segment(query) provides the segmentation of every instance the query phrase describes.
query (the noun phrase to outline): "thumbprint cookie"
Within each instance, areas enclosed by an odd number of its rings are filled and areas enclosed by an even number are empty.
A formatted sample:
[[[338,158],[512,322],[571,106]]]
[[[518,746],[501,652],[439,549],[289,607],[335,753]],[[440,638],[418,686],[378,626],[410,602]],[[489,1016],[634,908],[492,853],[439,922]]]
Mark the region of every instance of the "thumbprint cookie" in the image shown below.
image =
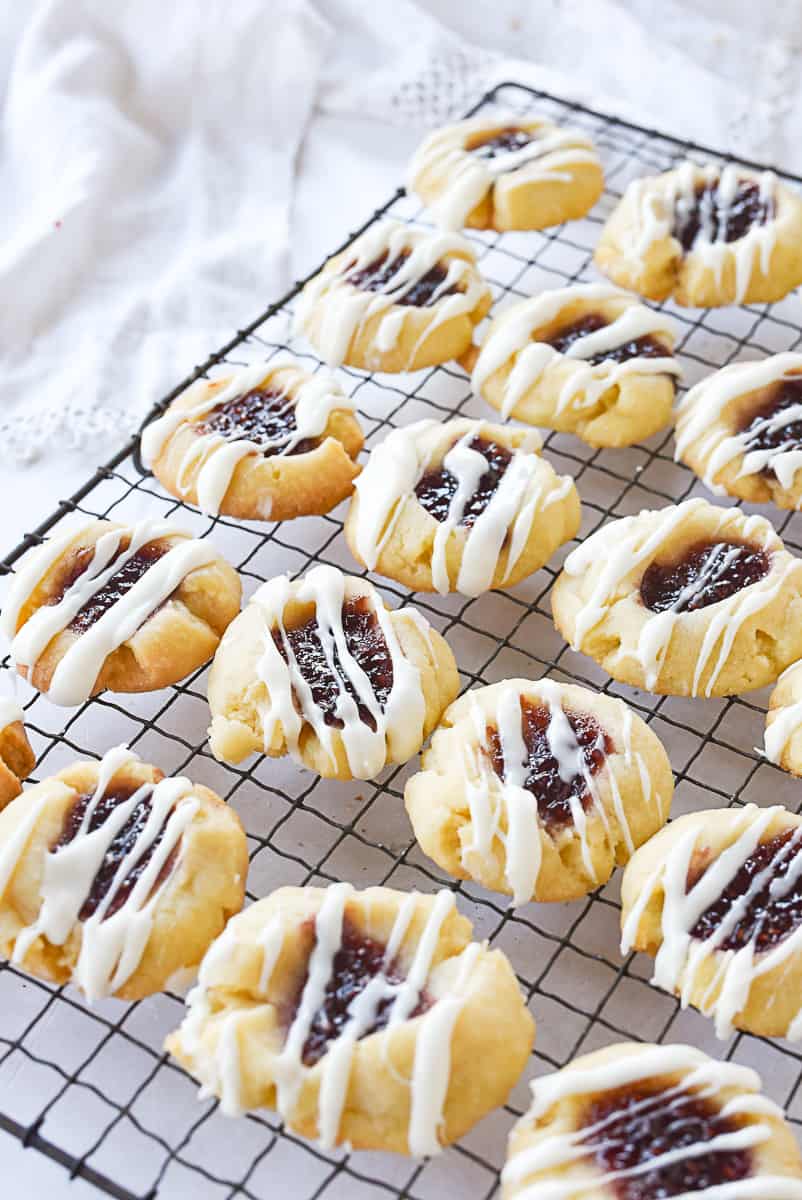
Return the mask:
[[[534,682],[518,678],[469,691],[450,706],[421,759],[422,770],[407,781],[404,801],[422,851],[455,878],[468,879],[513,897],[513,902],[575,900],[608,881],[615,865],[627,862],[634,850],[666,823],[673,791],[673,777],[667,756],[657,736],[620,700],[547,679]]]
[[[167,777],[121,745],[98,761],[77,763],[27,790],[0,813],[0,954],[31,974],[58,984],[73,983],[92,1001],[110,995],[132,1001],[169,987],[172,976],[196,968],[210,944],[222,931],[228,918],[242,908],[248,860],[246,839],[236,814],[214,792],[183,777]]]
[[[758,362],[734,363],[718,371],[689,390],[678,407],[676,429],[676,458],[689,466],[714,494],[735,496],[756,503],[773,501],[779,508],[797,510],[802,507],[802,353],[782,353]]]
[[[618,681],[659,694],[708,697],[732,695],[771,684],[789,664],[802,657],[802,561],[788,553],[770,523],[763,518],[713,506],[699,497],[656,511],[647,511],[605,524],[569,555],[551,594],[554,623],[573,649],[587,653]]]
[[[474,329],[491,307],[491,291],[477,270],[475,253],[469,242],[457,235],[425,233],[388,220],[372,226],[341,253],[332,258],[305,287],[299,301],[295,321],[296,332],[303,332],[326,363],[387,372],[411,371],[459,358],[471,344]]]
[[[159,689],[180,680],[212,657],[224,630],[239,611],[241,588],[237,574],[206,540],[194,539],[167,523],[146,520],[131,526],[98,519],[33,548],[19,564],[3,611],[2,629],[11,640],[11,655],[20,674],[58,705],[77,705],[103,689],[119,692],[139,692]]]
[[[455,660],[444,639],[412,607],[389,611],[369,581],[344,575],[334,567],[320,565],[294,581],[282,575],[263,584],[223,637],[211,670],[208,695],[211,712],[210,745],[216,759],[235,764],[255,750],[276,757],[287,754],[323,777],[374,779],[388,763],[406,763],[418,750],[460,688]]]
[[[21,792],[23,780],[28,776],[35,766],[35,756],[29,742],[23,723],[24,715],[21,709],[14,701],[0,696],[0,811]]]
[[[647,438],[670,423],[677,376],[682,372],[673,354],[674,327],[670,319],[609,286],[590,284],[548,291],[509,307],[491,321],[472,372],[473,389],[506,418],[514,417],[530,424],[575,434],[593,447],[625,447]]]
[[[268,363],[258,363],[216,380],[201,379],[172,401],[166,412],[143,431],[141,443],[143,460],[170,493],[212,515],[225,514],[242,519],[280,521],[299,516],[325,514],[350,494],[358,468],[355,460],[363,444],[362,431],[352,411],[354,406],[330,372],[306,373],[287,356],[279,355]]]
[[[740,810],[724,809],[692,813],[675,821],[635,853],[626,870],[622,890],[622,952],[642,950],[656,958],[652,983],[714,1018],[717,1036],[727,1038],[735,1028],[761,1036],[802,1038],[802,818],[778,806],[763,808],[750,804]]]
[[[795,1138],[780,1108],[761,1093],[761,1079],[755,1071],[728,1061],[716,1061],[692,1046],[626,1043],[609,1046],[573,1060],[566,1068],[532,1082],[532,1106],[512,1130],[502,1180],[501,1200],[653,1200],[671,1197],[699,1200],[802,1200],[802,1162]]]
[[[538,570],[560,545],[574,537],[580,525],[580,501],[572,478],[558,475],[540,453],[542,443],[537,433],[466,419],[455,419],[444,424],[428,419],[394,431],[372,453],[358,481],[345,524],[345,536],[356,559],[366,567],[418,591],[458,592],[473,597],[493,588],[509,587]]]
[[[665,174],[632,181],[603,229],[595,254],[596,265],[616,283],[657,301],[672,296],[679,305],[701,307],[777,301],[802,282],[802,199],[768,171],[760,173],[735,166],[696,165],[688,160]]]
[[[769,761],[795,775],[802,776],[802,662],[795,662],[781,675],[770,697],[765,729],[764,744],[765,755]]]
[[[182,1025],[166,1042],[167,1050],[202,1083],[202,1095],[218,1096],[223,1112],[233,1116],[257,1108],[276,1109],[288,1128],[329,1148],[345,1143],[355,1149],[380,1149],[418,1156],[431,1155],[469,1130],[485,1114],[504,1103],[526,1063],[534,1038],[534,1023],[525,1006],[515,977],[505,954],[471,940],[472,924],[456,910],[452,892],[424,895],[378,887],[359,892],[345,882],[324,889],[284,887],[233,919],[206,955]]]
[[[424,141],[413,156],[408,173],[408,189],[418,195],[428,207],[438,227],[454,231],[466,227],[503,231],[541,229],[584,216],[600,198],[604,185],[602,166],[591,139],[579,131],[542,119],[521,120],[512,116],[489,121],[485,116],[469,119],[434,130]]]

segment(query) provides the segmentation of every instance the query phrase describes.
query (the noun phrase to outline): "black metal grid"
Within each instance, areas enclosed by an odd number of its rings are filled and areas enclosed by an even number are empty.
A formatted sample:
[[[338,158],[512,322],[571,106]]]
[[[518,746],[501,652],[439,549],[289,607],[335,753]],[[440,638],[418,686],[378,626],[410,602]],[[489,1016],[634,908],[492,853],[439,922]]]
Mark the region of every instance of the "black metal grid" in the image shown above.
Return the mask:
[[[474,920],[476,933],[508,952],[539,1024],[534,1061],[509,1103],[440,1157],[423,1164],[380,1154],[325,1153],[285,1131],[270,1112],[225,1121],[212,1101],[196,1102],[194,1083],[161,1052],[163,1036],[181,1020],[182,1001],[169,993],[134,1005],[109,1000],[90,1009],[72,989],[57,989],[0,965],[0,1127],[120,1200],[191,1197],[269,1199],[283,1190],[290,1200],[428,1200],[445,1195],[487,1200],[496,1193],[509,1125],[528,1104],[527,1080],[535,1073],[560,1067],[578,1054],[618,1040],[690,1041],[704,1050],[759,1068],[769,1093],[787,1108],[793,1125],[802,1127],[802,1048],[739,1034],[719,1044],[708,1021],[649,986],[650,961],[618,954],[618,876],[609,885],[574,905],[529,905],[513,914],[502,899],[470,884],[457,886],[461,908]],[[451,883],[418,852],[401,804],[405,778],[417,765],[388,769],[377,783],[340,784],[320,780],[285,760],[258,760],[243,770],[215,763],[206,745],[205,670],[165,692],[135,697],[100,696],[74,712],[55,708],[36,695],[25,706],[41,779],[80,755],[95,756],[122,739],[167,771],[184,771],[229,799],[245,821],[251,852],[249,896],[258,898],[283,883],[334,881],[431,889]],[[766,694],[712,701],[659,698],[613,683],[592,661],[566,648],[552,626],[547,596],[564,554],[516,589],[475,599],[416,595],[413,601],[451,642],[466,687],[512,676],[551,674],[622,696],[652,725],[669,750],[677,782],[674,814],[710,806],[781,801],[802,809],[800,786],[759,757]],[[690,153],[725,162],[727,156],[519,85],[505,82],[483,98],[477,108],[543,114],[587,129],[602,152],[607,180],[606,195],[586,219],[542,233],[469,233],[500,307],[510,298],[593,277],[592,253],[601,225],[630,177],[667,168]],[[128,520],[144,515],[171,516],[195,534],[208,534],[240,571],[247,595],[266,577],[324,561],[356,571],[341,535],[342,511],[277,527],[207,518],[166,496],[138,462],[134,438],[0,563],[2,573],[70,512]],[[609,519],[705,493],[689,471],[673,462],[670,432],[620,451],[592,451],[570,436],[549,434],[545,450],[556,469],[574,474],[583,499],[582,537]],[[796,296],[777,304],[698,312],[667,306],[680,326],[679,352],[689,384],[731,360],[798,348],[802,339]],[[356,399],[370,448],[394,426],[427,416],[496,416],[472,395],[464,373],[449,365],[406,376],[378,376],[344,368],[342,375]],[[314,369],[315,357],[289,339],[289,315],[303,280],[179,385],[159,406],[216,365],[269,356],[287,345]],[[426,225],[418,203],[400,189],[378,213]],[[778,529],[792,550],[802,551],[802,515],[783,515]],[[409,599],[404,589],[378,581],[392,605]]]

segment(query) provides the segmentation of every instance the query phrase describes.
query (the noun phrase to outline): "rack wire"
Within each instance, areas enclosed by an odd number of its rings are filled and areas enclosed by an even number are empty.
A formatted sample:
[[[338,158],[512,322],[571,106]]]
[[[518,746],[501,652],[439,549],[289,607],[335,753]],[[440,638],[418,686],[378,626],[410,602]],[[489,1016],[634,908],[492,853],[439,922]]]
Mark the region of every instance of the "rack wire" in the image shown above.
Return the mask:
[[[708,1020],[649,986],[650,961],[618,953],[619,877],[578,903],[510,909],[503,899],[470,884],[457,885],[458,902],[482,937],[508,953],[539,1026],[533,1062],[505,1107],[487,1118],[455,1147],[424,1163],[382,1154],[326,1153],[286,1131],[272,1113],[259,1112],[233,1122],[219,1115],[215,1101],[197,1101],[195,1084],[162,1052],[163,1037],[182,1019],[182,1000],[170,992],[133,1005],[110,1000],[89,1008],[72,988],[55,988],[0,965],[0,1127],[118,1200],[269,1199],[282,1192],[291,1200],[432,1200],[443,1195],[488,1200],[496,1194],[509,1126],[527,1105],[529,1077],[564,1065],[577,1055],[619,1040],[682,1041],[761,1070],[767,1090],[802,1129],[802,1047],[739,1034],[717,1043]],[[139,697],[101,695],[75,711],[56,708],[36,694],[26,704],[26,721],[38,757],[37,778],[44,778],[80,756],[98,756],[111,745],[125,740],[147,760],[211,786],[235,806],[247,830],[251,861],[247,894],[255,899],[286,883],[350,882],[422,889],[453,885],[417,849],[403,809],[403,784],[417,763],[388,769],[375,784],[322,781],[285,760],[258,759],[240,769],[215,763],[206,744],[205,668],[175,687]],[[667,746],[677,780],[673,815],[712,806],[775,803],[802,810],[801,785],[760,758],[766,693],[713,701],[660,698],[614,683],[591,661],[566,647],[552,625],[547,596],[565,553],[520,586],[476,599],[415,595],[412,601],[450,641],[466,688],[514,676],[554,676],[623,697],[648,721]],[[667,169],[688,155],[725,162],[728,156],[518,84],[504,82],[471,110],[542,114],[587,130],[602,153],[607,183],[604,197],[587,218],[540,233],[469,233],[499,307],[543,289],[593,278],[592,253],[602,224],[631,177]],[[0,563],[2,574],[71,512],[128,521],[146,515],[168,517],[196,535],[208,535],[241,573],[247,597],[263,579],[325,561],[359,574],[341,536],[343,511],[276,526],[206,517],[166,495],[141,466],[134,437]],[[569,435],[549,434],[544,448],[555,469],[575,475],[583,503],[582,537],[612,518],[705,493],[690,472],[673,462],[671,433],[665,431],[641,446],[594,452]],[[681,328],[677,349],[688,385],[727,362],[800,348],[802,333],[796,296],[779,303],[697,312],[665,305]],[[392,377],[343,368],[341,375],[356,401],[370,449],[394,427],[425,417],[493,416],[454,364]],[[159,411],[190,382],[221,364],[237,364],[289,348],[314,370],[320,363],[288,334],[300,283],[241,331],[156,406]],[[385,215],[426,226],[425,213],[400,189],[365,225]],[[802,516],[746,505],[771,517],[790,549],[802,553]],[[392,605],[409,600],[406,590],[375,580]]]

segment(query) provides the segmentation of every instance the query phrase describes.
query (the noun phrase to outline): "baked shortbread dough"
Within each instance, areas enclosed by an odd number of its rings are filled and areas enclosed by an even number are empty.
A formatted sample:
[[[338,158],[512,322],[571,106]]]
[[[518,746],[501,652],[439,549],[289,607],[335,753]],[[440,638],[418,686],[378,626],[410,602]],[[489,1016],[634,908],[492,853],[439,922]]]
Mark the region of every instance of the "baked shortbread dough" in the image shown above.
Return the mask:
[[[548,291],[508,307],[491,321],[477,358],[471,353],[473,389],[506,418],[514,417],[530,424],[575,434],[592,446],[619,447],[641,442],[670,423],[676,380],[682,370],[673,355],[674,325],[670,318],[639,303],[635,298],[607,285],[588,284]]]
[[[620,519],[604,525],[569,555],[551,594],[555,625],[572,647],[587,654],[619,681],[660,694],[706,697],[732,695],[771,684],[789,664],[802,657],[802,561],[789,553],[769,522],[764,518],[714,506],[697,497],[677,505]]]
[[[795,775],[802,776],[802,662],[795,662],[780,676],[770,696],[764,739],[764,749],[768,760]]]
[[[193,539],[169,523],[147,520],[128,526],[105,520],[95,520],[48,539],[27,553],[19,564],[3,610],[2,629],[11,641],[12,656],[20,674],[58,705],[78,705],[99,691],[136,692],[155,690],[179,681],[212,657],[222,633],[239,610],[241,591],[238,575],[206,539]]]
[[[260,587],[221,642],[211,671],[208,694],[212,717],[210,740],[213,755],[224,762],[237,763],[255,750],[275,757],[287,754],[324,777],[374,779],[388,763],[406,763],[417,751],[459,689],[455,660],[445,641],[414,608],[389,610],[368,580],[346,576],[334,567],[320,565],[295,581],[279,576]]]
[[[678,408],[676,430],[676,458],[688,465],[715,495],[729,494],[756,503],[771,501],[783,509],[799,510],[802,506],[802,353],[782,353],[758,362],[733,363],[702,380],[685,395]]]
[[[168,492],[212,515],[223,514],[243,519],[280,521],[295,517],[327,513],[350,494],[358,468],[355,460],[363,444],[362,430],[353,412],[353,404],[328,370],[310,374],[287,355],[279,355],[267,362],[258,363],[213,380],[201,379],[174,399],[164,414],[145,428],[141,442],[143,459]]]
[[[197,967],[209,945],[223,929],[228,918],[242,907],[248,862],[246,838],[236,814],[215,793],[182,777],[167,778],[156,768],[142,762],[124,746],[118,746],[98,761],[80,762],[25,790],[0,813],[0,954],[32,974],[58,984],[73,982],[90,1001],[111,995],[132,1001],[167,988],[173,977]]]
[[[417,591],[457,592],[474,597],[492,588],[509,587],[538,570],[563,543],[575,536],[580,524],[580,501],[571,477],[557,475],[540,453],[542,442],[536,433],[459,417],[444,424],[427,419],[394,431],[373,451],[357,484],[345,524],[345,535],[354,556],[364,566]]]
[[[609,1046],[576,1059],[563,1069],[532,1082],[533,1105],[512,1131],[502,1181],[501,1200],[642,1200],[671,1196],[704,1200],[800,1200],[802,1196],[802,1162],[796,1140],[780,1108],[760,1093],[761,1080],[755,1071],[728,1061],[716,1061],[692,1046],[627,1043]]]
[[[675,821],[634,854],[625,872],[622,889],[622,953],[637,949],[655,957],[654,984],[714,1018],[718,1037],[727,1038],[736,1029],[767,1037],[802,1038],[802,818],[779,806],[762,808],[751,803],[742,809],[721,809],[688,814]]]
[[[0,811],[22,791],[22,782],[34,768],[36,759],[25,730],[23,711],[16,703],[4,697],[0,697]]]
[[[583,133],[541,118],[522,120],[510,115],[492,120],[480,116],[442,127],[429,134],[411,159],[408,175],[408,189],[420,195],[439,227],[453,231],[466,227],[504,231],[541,229],[584,216],[600,197],[604,186],[603,170],[592,141]]]
[[[696,165],[688,160],[668,173],[632,181],[603,229],[594,257],[597,266],[617,284],[654,300],[672,299],[684,306],[704,307],[778,301],[802,281],[802,199],[770,171],[758,172],[737,166]]]
[[[407,781],[404,798],[417,840],[426,854],[455,878],[471,880],[513,897],[514,903],[575,900],[608,881],[615,865],[627,862],[633,851],[666,822],[674,788],[669,760],[658,738],[621,700],[548,679],[535,682],[517,678],[472,690],[450,705],[421,760],[422,770]]]
[[[490,309],[492,293],[477,269],[475,253],[470,243],[461,236],[418,231],[390,220],[378,222],[328,262],[305,287],[296,307],[295,332],[305,334],[326,363],[387,372],[411,371],[456,359],[470,347],[474,328]]]
[[[198,987],[188,996],[188,1013],[179,1030],[167,1039],[167,1048],[232,1115],[256,1108],[276,1108],[288,1128],[329,1148],[343,1143],[357,1149],[381,1149],[419,1156],[434,1154],[469,1130],[481,1117],[504,1102],[526,1063],[535,1029],[505,954],[471,940],[471,923],[457,911],[450,891],[427,896],[380,887],[359,891],[342,882],[326,889],[285,887],[253,905],[233,921],[202,962]]]

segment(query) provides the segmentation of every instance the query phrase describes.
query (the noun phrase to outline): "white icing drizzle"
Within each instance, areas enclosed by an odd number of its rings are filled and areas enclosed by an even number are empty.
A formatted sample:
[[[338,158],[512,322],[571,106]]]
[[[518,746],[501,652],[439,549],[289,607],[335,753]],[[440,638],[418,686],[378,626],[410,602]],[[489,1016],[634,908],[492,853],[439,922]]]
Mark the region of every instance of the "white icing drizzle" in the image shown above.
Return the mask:
[[[427,137],[413,156],[408,170],[408,189],[414,191],[421,176],[434,168],[444,186],[441,194],[430,206],[432,217],[439,228],[457,230],[464,227],[471,212],[484,198],[500,177],[514,174],[516,184],[543,181],[571,183],[574,167],[584,163],[600,163],[592,141],[578,130],[558,127],[547,121],[539,122],[535,128],[525,128],[534,140],[518,149],[497,152],[491,159],[472,152],[465,147],[477,134],[495,135],[494,131],[510,127],[520,128],[517,119],[512,116],[506,120],[502,117],[490,127],[483,117],[438,129]]]
[[[371,454],[368,464],[355,483],[360,500],[355,528],[356,549],[368,568],[373,571],[407,501],[414,496],[416,485],[442,456],[442,466],[454,476],[458,484],[444,521],[438,521],[432,549],[432,576],[435,588],[443,595],[451,590],[447,565],[447,549],[452,535],[457,534],[466,509],[489,465],[483,455],[469,445],[476,436],[493,440],[492,427],[481,421],[457,422],[453,428],[460,434],[443,456],[450,428],[430,419],[393,431]],[[550,487],[551,473],[539,454],[541,440],[535,432],[526,435],[518,447],[509,448],[512,458],[486,508],[464,533],[464,545],[455,590],[466,596],[476,597],[491,588],[501,554],[509,538],[509,547],[503,583],[509,579],[527,543],[536,519],[543,517],[548,508],[568,495],[573,485],[570,477],[557,478]]]
[[[134,525],[108,528],[90,548],[91,558],[85,571],[69,586],[58,603],[39,606],[17,632],[18,616],[38,583],[75,540],[75,532],[31,552],[25,558],[12,583],[2,617],[2,629],[11,640],[11,654],[17,665],[32,669],[53,638],[65,630],[83,606],[145,545],[161,538],[172,538],[165,553],[150,565],[123,596],[109,606],[96,621],[68,646],[57,665],[48,688],[49,699],[60,705],[78,705],[89,697],[107,656],[132,637],[158,606],[167,600],[190,572],[214,562],[216,555],[211,545],[200,539],[175,538],[176,530],[167,523],[145,520]],[[128,547],[117,555],[124,538],[130,538]]]
[[[567,1099],[590,1096],[680,1073],[681,1081],[667,1085],[661,1102],[665,1110],[690,1094],[717,1104],[721,1117],[783,1118],[781,1110],[759,1092],[760,1078],[754,1071],[728,1062],[717,1062],[690,1046],[672,1045],[631,1048],[624,1046],[615,1058],[596,1065],[569,1067],[532,1083],[533,1104],[523,1121],[540,1121],[557,1104]],[[772,1138],[772,1127],[759,1119],[705,1141],[662,1151],[642,1163],[605,1172],[602,1168],[578,1173],[571,1170],[572,1163],[583,1165],[592,1157],[594,1139],[600,1145],[608,1117],[595,1124],[566,1132],[548,1133],[510,1157],[502,1173],[502,1183],[515,1189],[515,1200],[578,1200],[582,1196],[615,1190],[616,1183],[668,1165],[715,1152],[743,1150],[761,1146]],[[789,1176],[777,1176],[762,1172],[744,1179],[711,1186],[678,1196],[679,1200],[802,1200],[802,1180]],[[735,1088],[743,1093],[725,1101],[723,1092]]]
[[[63,946],[78,925],[81,932],[80,950],[71,976],[90,1002],[117,992],[136,971],[145,952],[152,928],[154,912],[166,880],[157,886],[158,878],[199,808],[199,801],[192,797],[192,783],[184,777],[166,778],[154,785],[144,783],[128,799],[117,805],[100,826],[90,831],[90,820],[117,773],[126,765],[140,760],[123,744],[107,752],[98,765],[98,781],[73,840],[46,853],[41,884],[41,905],[35,922],[17,932],[11,961],[22,964],[35,941],[41,937],[54,946]],[[131,848],[119,864],[110,887],[92,915],[82,922],[79,913],[117,833],[147,799],[150,803],[149,816]],[[0,897],[4,893],[51,793],[44,793],[13,837],[0,851]],[[122,883],[133,868],[162,836],[126,899],[113,914],[106,916]]]
[[[717,959],[716,973],[699,1007],[704,1014],[714,1017],[717,1036],[726,1038],[733,1032],[735,1019],[746,1004],[753,984],[761,977],[787,961],[802,948],[802,927],[798,927],[785,938],[764,952],[757,951],[755,937],[738,950],[723,950],[719,948],[745,915],[752,899],[770,882],[770,896],[776,900],[790,890],[802,874],[802,828],[797,830],[768,866],[754,876],[748,889],[736,899],[716,929],[706,939],[692,938],[690,933],[701,916],[718,898],[760,844],[771,822],[785,811],[780,805],[762,810],[750,803],[734,818],[737,838],[713,860],[691,889],[686,891],[689,869],[702,832],[698,825],[690,825],[669,851],[643,887],[622,928],[622,953],[627,953],[634,943],[641,918],[657,888],[662,889],[661,944],[656,956],[652,982],[666,991],[678,993],[683,1007],[689,1005],[700,969],[715,955]],[[802,999],[787,1036],[795,1040],[802,1036]],[[792,859],[786,875],[774,877],[778,863]]]
[[[0,733],[8,727],[8,726],[17,722],[23,722],[24,718],[23,710],[17,702],[6,697],[0,697]]]
[[[501,413],[507,419],[522,398],[539,383],[548,367],[567,359],[575,366],[561,387],[555,413],[593,407],[604,393],[630,374],[681,375],[681,367],[670,352],[658,359],[640,355],[620,363],[607,359],[592,365],[584,360],[642,337],[665,335],[674,340],[674,324],[666,315],[633,301],[605,327],[578,338],[563,353],[546,343],[533,340],[534,332],[550,325],[566,307],[578,301],[601,305],[611,301],[631,300],[627,294],[606,285],[587,284],[545,292],[510,307],[492,322],[476,362],[472,377],[473,389],[480,393],[488,380],[511,360],[515,360],[505,386]]]
[[[300,737],[305,725],[311,727],[334,762],[334,735],[341,737],[351,772],[355,778],[374,778],[386,764],[388,739],[397,729],[408,728],[423,732],[425,705],[418,669],[403,654],[390,615],[370,583],[346,577],[334,567],[319,565],[295,582],[284,576],[269,581],[257,590],[251,602],[259,606],[265,621],[264,649],[257,670],[269,693],[262,714],[265,747],[269,746],[279,725],[291,754],[300,762]],[[341,730],[327,723],[322,709],[315,703],[310,686],[288,640],[283,612],[290,601],[314,605],[318,632],[327,662],[339,689],[335,714],[343,723]],[[368,677],[348,648],[341,613],[347,599],[360,596],[367,597],[382,633],[393,668],[392,686],[383,707],[379,702]],[[369,711],[374,723],[373,729],[360,717],[358,703],[348,691],[344,679],[349,682],[360,704]],[[279,632],[287,656],[286,660],[274,642],[272,630]]]
[[[306,285],[297,305],[293,330],[299,334],[306,329],[318,304],[325,305],[325,315],[318,332],[319,352],[329,365],[338,365],[345,361],[350,346],[370,318],[384,314],[376,339],[377,349],[388,352],[398,343],[408,312],[425,311],[432,316],[408,357],[411,364],[422,340],[428,338],[435,328],[456,316],[473,312],[487,287],[476,275],[474,252],[469,242],[456,235],[422,233],[390,220],[379,222],[364,233],[344,253],[336,269],[325,269]],[[386,255],[387,264],[403,255],[407,255],[398,270],[376,291],[361,290],[348,282],[348,276],[364,269]],[[445,268],[446,274],[425,310],[394,306],[438,263]],[[460,289],[449,295],[445,295],[453,287]]]
[[[674,532],[701,510],[717,514],[718,524],[709,534],[711,539],[730,534],[758,544],[771,556],[776,535],[768,522],[760,516],[745,517],[738,509],[714,509],[702,498],[693,498],[661,511],[657,523],[644,525],[643,518],[654,514],[645,512],[611,522],[586,539],[565,561],[564,572],[572,578],[586,575],[594,580],[588,596],[575,615],[571,647],[581,651],[585,639],[608,614],[612,605],[618,602],[627,577],[640,566],[647,567]],[[689,695],[699,696],[702,676],[711,659],[715,662],[703,694],[709,698],[742,625],[749,617],[771,603],[784,585],[787,575],[799,566],[791,555],[780,569],[771,566],[765,577],[703,610],[709,623],[696,664]],[[688,619],[694,619],[699,614],[677,612],[673,608],[653,614],[643,606],[644,622],[635,651],[622,649],[620,655],[634,654],[643,669],[647,688],[654,690],[674,633]]]
[[[774,432],[802,419],[802,403],[792,405],[765,418],[751,431],[729,433],[715,426],[726,419],[726,408],[738,398],[788,380],[802,380],[802,353],[781,353],[757,362],[730,364],[691,388],[680,403],[677,414],[675,459],[680,459],[692,446],[697,445],[696,455],[705,463],[703,481],[714,494],[724,495],[728,490],[717,482],[717,477],[733,460],[742,459],[737,478],[755,475],[767,469],[771,470],[783,489],[792,489],[797,471],[802,467],[802,447],[795,445],[748,449],[748,443],[759,433]],[[802,494],[796,506],[802,506]]]
[[[177,472],[176,487],[181,496],[186,496],[194,484],[199,508],[210,516],[218,514],[238,463],[249,455],[262,456],[268,448],[281,446],[274,454],[278,458],[288,455],[300,441],[322,436],[334,410],[354,410],[354,403],[341,390],[335,378],[329,371],[321,370],[312,376],[300,371],[291,356],[279,354],[268,362],[253,363],[239,371],[219,390],[211,390],[207,380],[193,388],[200,396],[190,407],[179,408],[174,404],[142,432],[141,445],[143,462],[150,467],[159,458],[169,440],[180,430],[201,422],[213,410],[258,388],[268,387],[277,373],[291,368],[297,373],[282,389],[281,395],[292,402],[296,427],[289,436],[276,439],[271,443],[253,441],[243,437],[231,439],[214,432],[198,436],[185,452]]]
[[[635,180],[628,186],[624,202],[631,202],[637,215],[632,236],[627,248],[636,261],[643,263],[644,256],[654,241],[674,236],[675,211],[680,219],[694,207],[697,186],[718,182],[715,202],[719,217],[718,234],[713,240],[710,221],[703,221],[689,253],[700,260],[704,267],[713,271],[716,282],[720,286],[725,265],[732,254],[735,265],[735,303],[743,303],[756,264],[764,276],[769,272],[772,252],[776,242],[778,191],[776,176],[770,170],[753,177],[730,163],[722,169],[710,163],[700,166],[687,161],[665,176]],[[731,242],[724,241],[728,212],[737,194],[741,178],[757,181],[762,201],[773,207],[773,215],[763,224],[753,224],[743,236]]]
[[[771,724],[767,721],[764,737],[764,749],[766,758],[771,762],[780,765],[786,749],[802,725],[802,666],[797,662],[788,667],[779,678],[777,687],[785,680],[800,675],[798,686],[794,687],[793,694],[801,697],[789,704],[771,709],[768,715],[771,719]]]

